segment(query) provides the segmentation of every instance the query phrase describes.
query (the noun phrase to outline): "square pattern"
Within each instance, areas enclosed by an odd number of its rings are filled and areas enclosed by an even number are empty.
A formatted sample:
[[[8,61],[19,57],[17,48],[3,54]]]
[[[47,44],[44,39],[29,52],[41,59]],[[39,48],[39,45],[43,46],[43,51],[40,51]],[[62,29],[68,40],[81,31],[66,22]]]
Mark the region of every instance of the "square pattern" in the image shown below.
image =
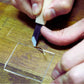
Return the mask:
[[[21,44],[18,43],[13,50],[10,56],[6,62],[4,67],[4,71],[5,70],[11,73],[27,78],[34,80],[41,83],[43,80],[45,76],[46,75],[52,61],[54,57],[54,53],[50,52],[40,48],[34,48],[34,47]]]

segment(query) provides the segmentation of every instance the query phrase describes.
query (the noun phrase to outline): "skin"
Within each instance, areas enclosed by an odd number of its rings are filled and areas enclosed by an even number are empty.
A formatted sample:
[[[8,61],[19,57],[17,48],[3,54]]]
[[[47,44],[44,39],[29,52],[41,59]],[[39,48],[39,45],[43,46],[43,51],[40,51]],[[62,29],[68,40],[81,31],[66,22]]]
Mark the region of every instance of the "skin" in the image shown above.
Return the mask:
[[[84,84],[84,40],[82,40],[82,41],[65,53],[59,63],[58,62],[54,69],[52,73],[52,78],[54,79],[52,83],[50,84]],[[41,29],[41,34],[51,43],[56,44],[54,45],[64,46],[68,45],[80,39],[83,39],[84,37],[84,19],[82,19],[73,25],[61,30],[57,31],[52,31],[44,26]],[[44,18],[46,21],[58,16],[69,13],[71,11],[74,1],[75,0],[53,0],[50,5],[46,8],[45,7],[44,14]],[[43,4],[43,0],[11,0],[12,4],[17,8],[29,16],[30,18],[35,19],[35,17],[41,13],[42,8]]]
[[[55,80],[51,83],[54,84],[84,84],[84,41],[83,39],[80,43],[75,46],[65,53],[59,63],[57,64],[52,73],[52,78]],[[64,46],[72,43],[80,39],[84,38],[84,19],[83,19],[79,21],[73,25],[67,28],[63,29],[59,31],[52,31],[47,28],[43,26],[41,29],[41,32],[44,37],[50,42],[57,45],[62,46],[62,45]]]

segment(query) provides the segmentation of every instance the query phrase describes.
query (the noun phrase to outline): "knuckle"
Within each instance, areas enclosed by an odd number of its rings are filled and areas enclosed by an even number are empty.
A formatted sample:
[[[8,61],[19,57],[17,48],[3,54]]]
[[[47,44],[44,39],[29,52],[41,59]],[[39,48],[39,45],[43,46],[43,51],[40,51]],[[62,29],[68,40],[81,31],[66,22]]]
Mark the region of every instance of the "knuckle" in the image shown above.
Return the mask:
[[[82,80],[81,82],[80,77],[78,73],[79,72],[73,71],[71,71],[68,75],[69,78],[73,84],[81,84]]]
[[[64,0],[63,0],[61,4],[63,9],[64,9],[64,13],[66,14],[69,13],[72,7],[70,3],[68,1]]]
[[[62,68],[66,71],[68,71],[70,68],[70,63],[69,65],[70,61],[70,60],[68,52],[67,52],[63,55],[61,63],[62,64]]]

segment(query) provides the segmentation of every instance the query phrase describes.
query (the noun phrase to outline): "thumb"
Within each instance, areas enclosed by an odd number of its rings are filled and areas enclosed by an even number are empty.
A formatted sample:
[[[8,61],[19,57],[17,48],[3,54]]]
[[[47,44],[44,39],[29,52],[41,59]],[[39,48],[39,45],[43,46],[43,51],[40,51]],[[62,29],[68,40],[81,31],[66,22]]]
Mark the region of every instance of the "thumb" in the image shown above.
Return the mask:
[[[79,39],[84,37],[84,19],[83,19],[79,21],[73,25],[68,27],[68,28],[63,29],[58,31],[52,31],[47,28],[43,26],[41,29],[41,34],[50,42],[56,45],[58,45],[62,46],[67,45],[76,41]]]
[[[61,15],[69,13],[72,8],[74,1],[75,0],[52,0],[51,4],[46,8],[45,7],[44,16],[45,21],[46,20],[50,20],[55,17]]]

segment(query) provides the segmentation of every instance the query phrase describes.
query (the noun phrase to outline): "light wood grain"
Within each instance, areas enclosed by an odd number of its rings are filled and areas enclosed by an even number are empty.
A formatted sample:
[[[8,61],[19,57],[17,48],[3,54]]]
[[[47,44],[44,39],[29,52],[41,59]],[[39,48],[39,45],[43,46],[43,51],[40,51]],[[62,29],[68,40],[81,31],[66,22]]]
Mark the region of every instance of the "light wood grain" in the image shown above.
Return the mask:
[[[15,46],[18,42],[19,42],[25,45],[32,46],[31,39],[34,29],[35,25],[35,22],[27,17],[27,16],[18,11],[17,9],[10,5],[6,4],[0,3],[0,63],[4,64],[9,57]],[[50,22],[48,22],[47,26],[54,29],[55,31],[57,28],[60,29],[66,27],[73,24],[79,20],[84,17],[84,1],[82,0],[76,0],[76,2],[72,11],[69,15],[63,16],[55,19]],[[50,75],[55,65],[61,58],[65,51],[67,51],[67,49],[72,47],[72,44],[71,46],[63,47],[56,46],[49,43],[43,38],[40,38],[40,40],[38,44],[38,47],[40,47],[47,50],[55,53],[55,57],[46,76],[44,80],[43,84],[49,84],[52,80],[51,75]],[[8,83],[6,82],[11,83],[11,82],[14,83],[22,83],[22,79],[24,82],[25,83],[33,83],[33,81],[31,81],[27,79],[27,80],[23,78],[9,74],[9,73],[3,71],[2,66],[4,65],[0,65],[1,66],[0,77],[0,82],[3,83]],[[22,51],[17,52],[20,53],[20,52]],[[66,20],[65,18],[66,16]],[[33,54],[33,51],[32,52]],[[13,80],[10,80],[11,79]],[[17,80],[18,79],[20,80]]]

